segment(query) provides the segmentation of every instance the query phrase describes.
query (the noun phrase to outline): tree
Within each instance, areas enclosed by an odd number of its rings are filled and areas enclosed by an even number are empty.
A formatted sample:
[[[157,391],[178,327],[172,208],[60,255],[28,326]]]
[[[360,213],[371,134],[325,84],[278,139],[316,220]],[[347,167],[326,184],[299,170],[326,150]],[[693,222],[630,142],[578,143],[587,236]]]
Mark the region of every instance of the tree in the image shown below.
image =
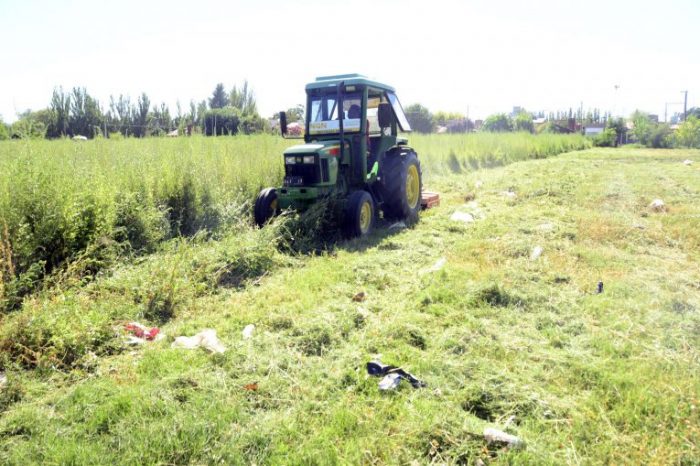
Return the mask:
[[[416,103],[408,106],[405,110],[406,117],[412,129],[419,133],[431,133],[435,127],[433,116],[428,109],[420,104]]]
[[[694,115],[688,116],[687,120],[680,124],[675,134],[675,141],[678,146],[690,148],[700,148],[700,119]]]
[[[150,100],[146,94],[147,93],[142,93],[139,97],[136,105],[132,110],[132,119],[134,126],[133,128],[135,136],[139,137],[143,137],[147,135],[147,128],[150,105]]]
[[[46,125],[42,118],[37,113],[30,110],[28,110],[18,115],[19,119],[14,123],[12,124],[10,133],[12,138],[27,139],[39,139],[45,137],[46,131]]]
[[[257,115],[257,105],[253,91],[249,87],[247,80],[245,80],[239,92],[236,86],[233,87],[230,96],[229,105],[240,110],[242,115]]]
[[[239,109],[231,107],[225,108],[216,108],[206,111],[204,115],[204,132],[206,136],[233,135],[238,133],[239,127],[241,120],[241,114]]]
[[[46,136],[50,138],[56,138],[70,135],[70,117],[71,103],[70,96],[64,92],[62,87],[54,88],[49,109],[50,109],[52,116],[51,121],[47,128]]]
[[[637,110],[631,115],[631,120],[633,125],[632,132],[635,138],[640,144],[647,145],[652,132],[652,121],[646,113]]]
[[[209,105],[211,109],[224,108],[229,104],[229,98],[225,91],[223,83],[220,83],[216,85],[214,92],[213,90],[212,96],[209,100]]]
[[[614,130],[616,134],[615,146],[622,144],[622,142],[626,140],[627,127],[623,118],[616,118],[618,119],[609,118],[607,121],[606,128],[610,128]]]
[[[10,134],[8,126],[3,121],[1,115],[0,118],[0,141],[2,140],[6,140],[10,138]]]
[[[304,120],[305,106],[301,104],[298,104],[294,107],[290,108],[285,112],[287,117],[287,121],[290,123]],[[279,114],[275,114],[273,118],[279,118]]]
[[[483,128],[485,131],[494,132],[507,132],[513,130],[513,124],[509,116],[504,113],[500,113],[498,114],[491,115],[484,120]]]
[[[439,111],[433,114],[433,118],[436,125],[443,126],[447,126],[451,121],[460,120],[464,120],[465,116],[460,113],[456,112],[449,112]]]
[[[534,132],[534,125],[532,115],[522,110],[515,118],[514,123],[514,129],[517,131],[524,131],[532,133]]]

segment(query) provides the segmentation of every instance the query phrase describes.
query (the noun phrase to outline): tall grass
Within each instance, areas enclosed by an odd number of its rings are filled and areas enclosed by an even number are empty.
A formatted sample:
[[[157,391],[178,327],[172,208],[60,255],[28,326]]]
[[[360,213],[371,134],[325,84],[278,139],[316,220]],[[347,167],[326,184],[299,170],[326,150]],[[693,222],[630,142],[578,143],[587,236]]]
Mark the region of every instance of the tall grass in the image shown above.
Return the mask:
[[[423,168],[428,170],[428,174],[440,174],[459,173],[476,169],[503,165],[522,160],[544,158],[562,153],[591,147],[591,142],[582,135],[564,135],[552,134],[532,135],[528,133],[475,133],[471,134],[448,134],[410,135],[409,144],[418,152]]]
[[[207,138],[96,140],[76,143],[70,140],[50,141],[9,141],[0,144],[0,248],[0,308],[12,308],[48,274],[79,256],[89,256],[88,272],[98,269],[110,258],[125,251],[140,253],[152,251],[164,240],[180,236],[190,236],[203,230],[214,233],[241,215],[240,205],[251,201],[261,187],[280,184],[283,168],[281,154],[284,148],[297,142],[268,135]],[[469,135],[411,135],[410,144],[416,148],[428,173],[459,172],[473,168],[506,164],[513,161],[547,156],[588,146],[580,136],[512,134],[473,134]]]

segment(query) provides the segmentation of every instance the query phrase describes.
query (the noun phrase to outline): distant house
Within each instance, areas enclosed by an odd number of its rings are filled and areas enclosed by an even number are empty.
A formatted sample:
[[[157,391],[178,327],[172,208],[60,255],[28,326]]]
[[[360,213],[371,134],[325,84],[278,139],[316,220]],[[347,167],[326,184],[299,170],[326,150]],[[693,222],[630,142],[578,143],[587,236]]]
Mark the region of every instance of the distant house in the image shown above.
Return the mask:
[[[585,125],[583,129],[584,131],[584,135],[587,136],[593,137],[598,135],[602,133],[605,129],[605,125],[603,124],[588,124],[590,125]]]

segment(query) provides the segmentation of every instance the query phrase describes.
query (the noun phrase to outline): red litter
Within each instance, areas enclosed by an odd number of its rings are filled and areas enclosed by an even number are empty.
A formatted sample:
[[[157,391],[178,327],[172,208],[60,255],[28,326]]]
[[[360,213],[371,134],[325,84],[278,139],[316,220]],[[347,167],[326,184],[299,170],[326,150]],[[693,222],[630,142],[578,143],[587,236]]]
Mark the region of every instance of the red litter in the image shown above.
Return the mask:
[[[160,329],[156,327],[150,328],[146,327],[138,322],[130,322],[125,325],[125,330],[131,333],[136,337],[144,339],[148,341],[153,341],[159,333]]]

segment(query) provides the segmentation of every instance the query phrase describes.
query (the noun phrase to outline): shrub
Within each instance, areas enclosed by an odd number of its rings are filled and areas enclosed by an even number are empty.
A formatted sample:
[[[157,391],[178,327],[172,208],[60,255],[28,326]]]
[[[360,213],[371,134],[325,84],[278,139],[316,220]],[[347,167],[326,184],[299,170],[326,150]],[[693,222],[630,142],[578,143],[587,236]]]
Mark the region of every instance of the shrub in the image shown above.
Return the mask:
[[[689,116],[687,120],[680,125],[675,135],[675,143],[677,146],[691,148],[700,148],[700,119],[694,116]]]
[[[513,130],[513,123],[510,117],[502,112],[498,114],[491,115],[484,120],[483,128],[485,131],[494,132],[507,132]]]
[[[614,128],[608,127],[601,133],[597,135],[593,138],[593,142],[594,146],[603,147],[612,147],[616,146],[617,140],[617,134]]]

